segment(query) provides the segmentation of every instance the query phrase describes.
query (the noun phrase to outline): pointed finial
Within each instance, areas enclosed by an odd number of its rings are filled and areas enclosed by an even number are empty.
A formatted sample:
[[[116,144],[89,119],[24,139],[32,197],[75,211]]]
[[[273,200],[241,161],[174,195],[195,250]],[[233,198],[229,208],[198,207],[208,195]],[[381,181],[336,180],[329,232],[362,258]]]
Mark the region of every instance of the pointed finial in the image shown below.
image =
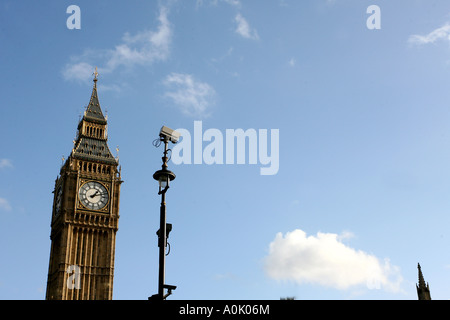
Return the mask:
[[[93,81],[96,82],[98,79],[98,74],[99,76],[97,67],[95,67],[95,69],[94,74],[93,72],[94,77]]]
[[[428,283],[425,283],[420,264],[418,262],[418,284],[416,284],[417,291],[419,300],[431,300],[429,285]]]
[[[418,263],[418,276],[419,286],[425,287],[426,286],[425,283],[421,268],[420,263]]]

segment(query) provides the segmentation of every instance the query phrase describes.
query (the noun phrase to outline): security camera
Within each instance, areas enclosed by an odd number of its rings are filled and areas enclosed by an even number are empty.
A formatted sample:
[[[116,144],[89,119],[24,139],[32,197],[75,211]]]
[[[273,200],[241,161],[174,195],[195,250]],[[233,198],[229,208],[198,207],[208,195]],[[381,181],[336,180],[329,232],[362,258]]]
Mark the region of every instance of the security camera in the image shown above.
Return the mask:
[[[160,131],[160,132],[159,136],[164,140],[168,139],[167,140],[172,142],[173,143],[177,143],[179,139],[181,134],[178,132],[165,126],[163,126]]]
[[[169,235],[172,230],[172,224],[168,223],[166,223],[166,238],[169,238]],[[156,234],[158,237],[159,239],[160,235],[160,229],[158,229],[156,233]]]
[[[177,286],[164,284],[163,287],[164,288],[168,289],[169,291],[174,290],[178,287]]]

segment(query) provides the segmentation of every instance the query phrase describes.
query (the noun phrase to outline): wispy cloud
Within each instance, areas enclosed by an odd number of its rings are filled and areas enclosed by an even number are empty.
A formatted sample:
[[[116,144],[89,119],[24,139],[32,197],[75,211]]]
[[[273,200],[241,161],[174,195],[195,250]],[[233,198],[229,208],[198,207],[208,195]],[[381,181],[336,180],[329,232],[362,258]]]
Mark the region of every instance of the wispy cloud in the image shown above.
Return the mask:
[[[260,38],[256,30],[256,29],[250,27],[249,23],[240,12],[239,12],[234,16],[234,22],[236,26],[235,32],[244,38],[256,40]],[[234,8],[238,11],[242,8],[242,4],[240,0],[196,0],[196,7],[198,8],[202,6],[206,3],[212,6],[217,6],[221,3],[224,3]]]
[[[156,30],[144,30],[133,35],[129,33],[125,33],[120,43],[111,49],[95,49],[85,50],[81,55],[70,58],[72,61],[65,66],[62,73],[66,80],[72,80],[84,82],[92,79],[92,74],[94,66],[98,66],[100,74],[111,73],[118,69],[119,67],[130,68],[137,65],[150,65],[158,61],[163,61],[167,59],[170,53],[170,47],[172,39],[172,30],[171,25],[168,19],[168,9],[161,6],[158,18],[159,25]]]
[[[421,45],[432,43],[434,43],[440,40],[449,40],[450,42],[450,23],[447,23],[441,27],[438,28],[425,35],[412,35],[409,37],[408,42],[412,44]]]
[[[235,22],[237,26],[236,27],[235,32],[241,36],[248,39],[252,39],[256,40],[259,39],[258,32],[254,29],[252,29],[246,19],[239,13],[235,16]]]
[[[304,231],[298,229],[284,235],[280,233],[276,235],[274,241],[270,244],[269,253],[265,261],[265,268],[269,277],[278,280],[286,280],[300,283],[310,283],[342,290],[357,286],[365,286],[369,289],[382,289],[394,292],[399,292],[402,278],[397,267],[391,265],[388,259],[382,262],[375,256],[360,250],[356,250],[342,243],[342,239],[349,238],[350,233],[346,233],[340,236],[332,233],[319,233],[315,236],[307,236]]]
[[[212,6],[217,6],[219,3],[219,1],[225,3],[226,3],[232,6],[239,8],[241,7],[241,2],[238,0],[197,0],[196,3],[196,7],[198,7],[203,6],[205,2]]]
[[[234,49],[232,48],[234,47],[230,47],[226,52],[219,57],[217,58],[213,58],[212,57],[211,62],[221,62],[232,55]]]
[[[119,65],[131,66],[135,65],[150,64],[156,61],[163,61],[168,57],[172,34],[172,31],[167,17],[168,9],[162,7],[158,18],[159,24],[157,32],[149,30],[137,33],[136,35],[125,34],[123,38],[124,43],[117,46],[111,52],[111,56],[106,65],[107,69],[112,70],[116,69]]]
[[[0,169],[7,168],[11,168],[13,167],[12,163],[10,159],[0,158]]]
[[[226,3],[232,6],[239,8],[241,7],[241,2],[238,0],[222,0]]]
[[[7,199],[3,198],[0,197],[0,211],[8,211],[8,212],[12,210],[12,208]]]
[[[72,80],[81,82],[85,82],[90,80],[91,78],[92,80],[92,75],[94,68],[92,65],[86,62],[78,62],[80,63],[71,64],[67,64],[63,70],[63,77],[67,80]]]
[[[297,62],[295,58],[291,58],[288,62],[288,63],[290,67],[294,67],[296,66],[296,62]]]
[[[168,90],[165,94],[165,96],[171,99],[175,105],[177,105],[185,115],[194,116],[206,117],[210,115],[210,107],[214,104],[215,92],[214,88],[207,83],[196,80],[192,75],[176,73],[172,73],[164,79],[164,84]]]

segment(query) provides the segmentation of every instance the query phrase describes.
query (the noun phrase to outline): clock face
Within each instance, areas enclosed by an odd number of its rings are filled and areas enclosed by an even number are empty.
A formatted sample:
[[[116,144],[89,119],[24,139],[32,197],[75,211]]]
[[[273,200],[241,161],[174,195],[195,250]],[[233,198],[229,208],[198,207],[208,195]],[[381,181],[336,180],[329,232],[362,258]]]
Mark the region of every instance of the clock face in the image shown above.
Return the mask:
[[[79,197],[82,204],[88,209],[95,210],[99,210],[105,207],[108,202],[109,198],[108,192],[106,188],[103,184],[94,181],[90,181],[82,185],[79,190]]]
[[[61,208],[62,196],[62,186],[59,186],[56,193],[55,208],[55,213],[58,214],[59,214]]]

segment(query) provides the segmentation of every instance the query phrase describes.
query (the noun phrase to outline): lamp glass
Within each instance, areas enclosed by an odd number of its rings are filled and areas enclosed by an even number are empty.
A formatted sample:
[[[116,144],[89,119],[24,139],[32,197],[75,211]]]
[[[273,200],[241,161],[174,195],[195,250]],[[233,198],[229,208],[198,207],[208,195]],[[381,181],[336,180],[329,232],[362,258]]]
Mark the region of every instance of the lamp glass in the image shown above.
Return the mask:
[[[168,186],[169,182],[169,177],[165,175],[161,175],[159,178],[159,187],[162,189],[164,189]]]

